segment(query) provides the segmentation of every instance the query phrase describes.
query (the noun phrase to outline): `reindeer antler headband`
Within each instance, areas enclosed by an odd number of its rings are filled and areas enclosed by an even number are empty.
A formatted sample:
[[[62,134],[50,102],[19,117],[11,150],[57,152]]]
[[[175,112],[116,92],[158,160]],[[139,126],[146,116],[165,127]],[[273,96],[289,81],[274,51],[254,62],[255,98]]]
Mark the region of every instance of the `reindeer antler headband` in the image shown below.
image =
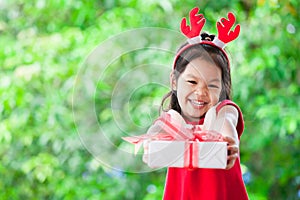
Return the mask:
[[[240,26],[238,23],[232,32],[231,28],[234,26],[236,19],[234,14],[230,12],[228,14],[228,20],[225,18],[221,18],[217,23],[217,29],[218,33],[217,37],[215,37],[213,41],[208,41],[206,40],[202,41],[201,36],[201,31],[206,21],[203,14],[197,14],[200,8],[196,7],[191,10],[189,14],[190,20],[190,25],[187,25],[187,21],[184,17],[181,22],[181,31],[188,39],[188,44],[178,52],[175,58],[173,68],[175,68],[175,64],[178,58],[184,51],[192,46],[199,44],[206,44],[214,46],[218,48],[225,54],[226,58],[229,62],[228,56],[224,50],[226,44],[234,40],[239,36],[240,30]],[[229,68],[230,70],[230,65]]]

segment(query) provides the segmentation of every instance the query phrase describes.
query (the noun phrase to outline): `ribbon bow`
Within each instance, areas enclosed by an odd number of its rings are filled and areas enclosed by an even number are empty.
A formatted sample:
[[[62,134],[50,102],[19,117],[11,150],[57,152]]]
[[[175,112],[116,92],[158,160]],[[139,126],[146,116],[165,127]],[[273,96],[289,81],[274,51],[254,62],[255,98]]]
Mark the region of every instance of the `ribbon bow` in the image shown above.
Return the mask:
[[[223,138],[221,134],[213,131],[208,131],[207,128],[209,123],[206,116],[206,118],[203,125],[195,125],[187,124],[180,114],[172,109],[167,112],[162,113],[162,115],[154,122],[152,126],[148,129],[147,134],[136,136],[126,137],[122,137],[122,139],[135,145],[135,154],[136,154],[144,141],[155,140],[163,140],[170,141],[174,140],[187,141],[223,141]]]

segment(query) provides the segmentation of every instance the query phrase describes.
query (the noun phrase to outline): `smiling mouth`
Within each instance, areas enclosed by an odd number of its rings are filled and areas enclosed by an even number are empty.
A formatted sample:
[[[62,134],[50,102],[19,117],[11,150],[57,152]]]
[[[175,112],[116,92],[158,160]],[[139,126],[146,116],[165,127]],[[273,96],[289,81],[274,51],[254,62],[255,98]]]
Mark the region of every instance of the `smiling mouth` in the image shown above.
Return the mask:
[[[199,106],[199,108],[203,107],[207,104],[209,104],[207,102],[195,100],[190,100],[191,104],[198,108]]]

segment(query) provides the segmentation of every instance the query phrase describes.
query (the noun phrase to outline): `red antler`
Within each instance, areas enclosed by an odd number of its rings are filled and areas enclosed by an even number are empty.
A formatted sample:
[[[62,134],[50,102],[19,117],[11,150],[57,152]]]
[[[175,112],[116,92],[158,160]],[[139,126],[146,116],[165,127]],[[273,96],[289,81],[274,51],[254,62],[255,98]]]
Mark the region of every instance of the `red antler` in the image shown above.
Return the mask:
[[[186,18],[183,18],[181,22],[181,30],[183,34],[189,38],[192,38],[200,35],[201,30],[205,23],[205,19],[203,15],[201,14],[197,14],[200,8],[196,7],[192,9],[189,14],[190,20],[190,26],[188,25],[187,24]]]
[[[229,12],[228,15],[228,20],[224,18],[217,22],[218,35],[218,39],[225,43],[232,41],[237,38],[240,32],[240,26],[239,24],[235,27],[233,31],[230,30],[233,26],[236,20],[236,19],[233,13]]]

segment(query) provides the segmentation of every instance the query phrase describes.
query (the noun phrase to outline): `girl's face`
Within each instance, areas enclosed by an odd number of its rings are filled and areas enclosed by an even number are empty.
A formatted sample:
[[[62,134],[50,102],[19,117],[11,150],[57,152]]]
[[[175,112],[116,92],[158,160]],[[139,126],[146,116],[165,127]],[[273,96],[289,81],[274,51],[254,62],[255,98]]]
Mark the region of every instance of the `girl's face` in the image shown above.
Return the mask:
[[[186,67],[185,71],[179,75],[177,82],[173,76],[172,79],[172,89],[177,91],[177,96],[179,104],[181,108],[182,116],[188,121],[198,121],[208,110],[210,108],[218,103],[222,88],[221,69],[214,64],[205,60],[200,58],[196,58],[189,63]]]

